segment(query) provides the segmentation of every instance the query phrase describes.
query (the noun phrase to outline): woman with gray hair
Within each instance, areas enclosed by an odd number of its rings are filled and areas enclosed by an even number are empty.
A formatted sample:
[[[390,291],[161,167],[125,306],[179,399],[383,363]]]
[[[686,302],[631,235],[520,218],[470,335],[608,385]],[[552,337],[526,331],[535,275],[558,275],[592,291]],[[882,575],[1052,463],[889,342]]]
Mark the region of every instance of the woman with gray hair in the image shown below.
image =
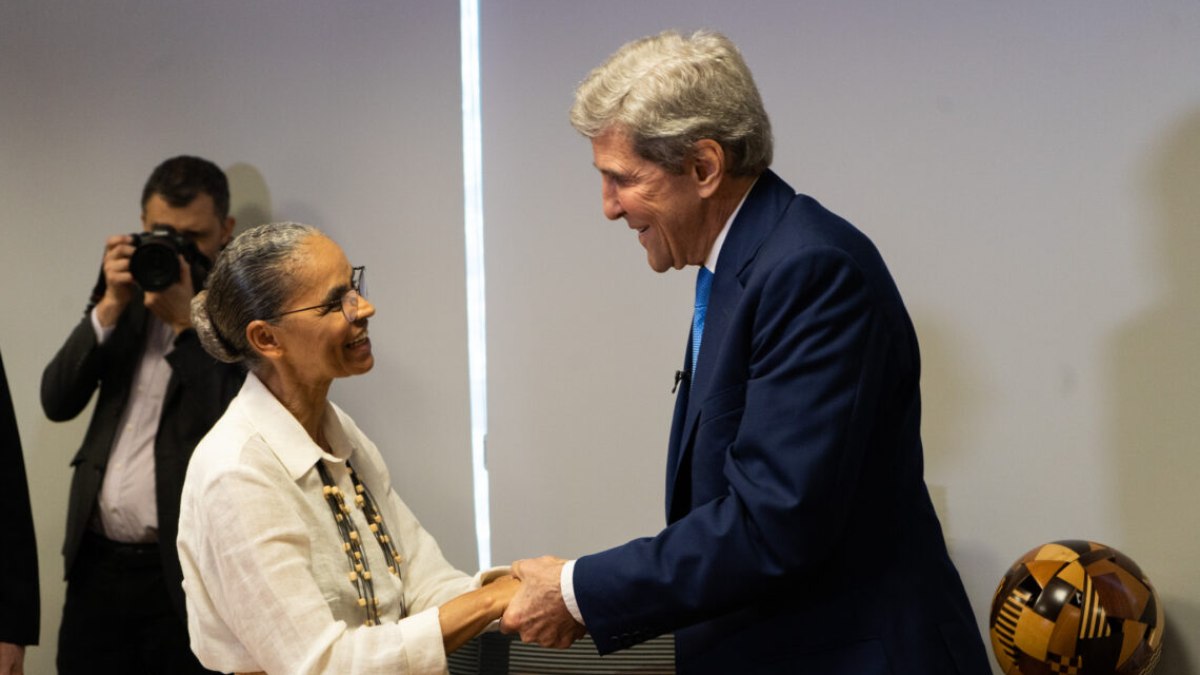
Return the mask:
[[[332,380],[365,373],[374,365],[367,324],[375,309],[364,295],[363,267],[351,267],[339,246],[311,225],[274,222],[243,233],[219,256],[206,287],[192,302],[192,318],[206,350],[221,361],[246,363],[249,370],[244,386],[221,419],[195,449],[182,495],[178,548],[183,569],[191,647],[206,667],[227,672],[328,673],[443,673],[446,655],[499,618],[519,583],[499,570],[472,578],[449,565],[437,545],[391,488],[388,471],[376,447],[327,396]]]

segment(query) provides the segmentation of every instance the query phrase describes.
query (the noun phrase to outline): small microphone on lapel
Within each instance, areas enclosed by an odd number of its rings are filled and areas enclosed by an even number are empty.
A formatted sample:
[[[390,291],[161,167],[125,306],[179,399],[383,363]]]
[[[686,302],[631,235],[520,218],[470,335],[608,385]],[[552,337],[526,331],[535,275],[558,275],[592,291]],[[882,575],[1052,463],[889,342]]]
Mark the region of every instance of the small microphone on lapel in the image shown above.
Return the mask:
[[[674,385],[671,391],[672,394],[676,393],[677,390],[680,383],[684,378],[686,372],[682,370],[676,370],[674,377]]]

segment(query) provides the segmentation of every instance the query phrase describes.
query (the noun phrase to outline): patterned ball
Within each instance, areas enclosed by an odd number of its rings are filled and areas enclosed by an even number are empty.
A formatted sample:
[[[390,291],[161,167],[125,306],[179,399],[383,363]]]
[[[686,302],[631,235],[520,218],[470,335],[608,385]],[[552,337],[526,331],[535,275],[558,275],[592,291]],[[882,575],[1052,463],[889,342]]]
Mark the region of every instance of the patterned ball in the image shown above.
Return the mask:
[[[1163,608],[1152,585],[1134,561],[1109,546],[1087,541],[1069,540],[1050,543],[1031,550],[1014,563],[999,584],[992,603],[989,621],[993,651],[1004,675],[1150,675],[1160,658],[1164,626]]]

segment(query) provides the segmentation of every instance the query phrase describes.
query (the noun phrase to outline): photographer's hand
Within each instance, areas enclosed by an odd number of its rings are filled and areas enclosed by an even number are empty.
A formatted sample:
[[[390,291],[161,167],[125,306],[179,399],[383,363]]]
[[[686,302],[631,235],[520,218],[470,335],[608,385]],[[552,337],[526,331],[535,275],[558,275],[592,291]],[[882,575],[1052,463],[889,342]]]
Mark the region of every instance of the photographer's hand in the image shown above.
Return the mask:
[[[178,255],[178,259],[180,266],[180,279],[174,284],[158,292],[146,292],[144,298],[146,307],[165,323],[171,326],[177,335],[192,326],[190,311],[194,290],[190,267],[182,255]]]
[[[135,250],[130,235],[113,235],[106,240],[103,264],[106,286],[104,295],[97,304],[95,309],[100,326],[108,327],[115,324],[131,299],[135,285],[129,266],[130,258]]]

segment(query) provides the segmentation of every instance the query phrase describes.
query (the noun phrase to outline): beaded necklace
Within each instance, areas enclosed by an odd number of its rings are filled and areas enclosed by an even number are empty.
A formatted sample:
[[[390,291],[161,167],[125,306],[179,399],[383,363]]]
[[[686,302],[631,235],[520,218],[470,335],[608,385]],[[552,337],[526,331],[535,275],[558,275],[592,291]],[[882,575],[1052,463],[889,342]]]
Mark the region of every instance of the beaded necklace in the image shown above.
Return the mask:
[[[324,461],[318,461],[317,466],[323,485],[323,494],[330,507],[343,541],[342,547],[350,568],[348,579],[358,592],[358,603],[366,612],[365,626],[379,625],[378,600],[375,596],[368,559],[362,546],[362,540],[350,515],[350,509],[345,502],[342,492],[333,481]],[[355,490],[354,502],[363,511],[370,529],[383,552],[385,559],[391,561],[388,567],[390,573],[399,578],[402,558],[392,542],[376,502],[367,488],[359,479],[348,460],[346,466]],[[405,612],[402,604],[400,615],[404,616]]]

